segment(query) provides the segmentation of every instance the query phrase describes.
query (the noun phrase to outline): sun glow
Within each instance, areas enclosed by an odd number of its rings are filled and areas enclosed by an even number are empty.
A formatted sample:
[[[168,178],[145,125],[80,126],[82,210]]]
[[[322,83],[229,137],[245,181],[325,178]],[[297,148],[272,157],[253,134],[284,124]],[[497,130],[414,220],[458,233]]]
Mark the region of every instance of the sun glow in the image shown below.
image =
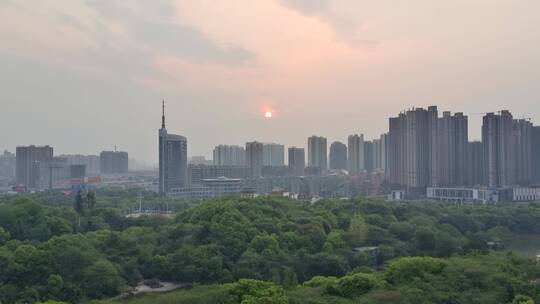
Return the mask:
[[[266,111],[264,114],[265,118],[271,118],[273,114],[271,111]]]

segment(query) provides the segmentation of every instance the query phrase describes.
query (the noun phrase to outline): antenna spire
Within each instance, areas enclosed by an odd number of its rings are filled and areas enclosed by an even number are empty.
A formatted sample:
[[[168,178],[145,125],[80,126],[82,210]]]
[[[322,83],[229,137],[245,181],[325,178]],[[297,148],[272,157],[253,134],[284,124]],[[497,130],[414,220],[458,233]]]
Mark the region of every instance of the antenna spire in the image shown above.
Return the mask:
[[[163,98],[162,103],[162,128],[165,129],[165,103]]]

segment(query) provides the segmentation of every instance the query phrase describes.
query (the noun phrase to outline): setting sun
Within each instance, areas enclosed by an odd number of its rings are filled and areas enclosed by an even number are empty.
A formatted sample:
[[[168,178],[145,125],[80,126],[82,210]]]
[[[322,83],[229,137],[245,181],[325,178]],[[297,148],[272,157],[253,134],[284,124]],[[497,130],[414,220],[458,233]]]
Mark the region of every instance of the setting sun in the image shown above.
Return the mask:
[[[271,118],[273,114],[272,113],[271,111],[266,111],[264,114],[265,117],[267,118]]]

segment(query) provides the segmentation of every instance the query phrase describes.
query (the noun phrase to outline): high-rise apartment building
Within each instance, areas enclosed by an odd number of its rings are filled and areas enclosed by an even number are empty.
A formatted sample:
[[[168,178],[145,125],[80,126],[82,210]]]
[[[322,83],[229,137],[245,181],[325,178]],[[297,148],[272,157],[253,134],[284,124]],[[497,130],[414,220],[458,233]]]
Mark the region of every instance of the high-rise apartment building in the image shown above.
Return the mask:
[[[25,189],[37,189],[39,185],[40,162],[48,161],[53,159],[53,148],[49,146],[35,146],[22,146],[16,148],[16,180],[18,185],[27,187]]]
[[[364,168],[366,172],[371,173],[374,171],[374,153],[373,148],[374,150],[374,145],[372,141],[365,141],[364,144]]]
[[[468,164],[469,178],[468,178],[470,186],[479,186],[485,184],[484,177],[484,153],[483,146],[482,142],[478,141],[472,141],[474,142],[469,142],[468,147]]]
[[[128,172],[128,168],[129,158],[127,152],[117,151],[102,151],[100,154],[100,174],[124,174]]]
[[[70,185],[70,167],[68,163],[68,159],[63,157],[54,157],[47,160],[40,161],[38,167],[38,180],[36,188],[40,190],[69,189]]]
[[[214,148],[213,153],[213,157],[214,165],[219,166],[246,166],[246,152],[244,147],[232,145],[219,145]]]
[[[365,156],[364,143],[364,138],[363,134],[357,134],[348,136],[348,169],[349,173],[354,174],[361,172],[365,169],[365,161],[364,154]]]
[[[515,183],[515,159],[514,146],[515,142],[514,137],[514,119],[509,111],[504,110],[499,114],[489,113],[483,117],[482,134],[482,139],[484,151],[484,180],[487,186],[493,188],[508,186]]]
[[[388,170],[388,134],[382,134],[379,139],[373,140],[373,155],[374,171],[386,173]]]
[[[529,121],[522,119],[518,120],[514,120],[511,113],[504,109],[500,114],[489,113],[483,117],[482,133],[482,137],[484,148],[484,156],[485,182],[487,186],[493,188],[517,185],[527,185],[531,183],[533,172],[533,126]]]
[[[317,170],[321,174],[326,174],[328,168],[327,161],[328,163],[327,150],[327,138],[320,136],[315,136],[315,135],[308,138],[308,167]]]
[[[534,184],[540,185],[540,126],[536,126],[533,128],[532,143],[532,179]]]
[[[159,191],[162,195],[168,193],[171,189],[176,188],[184,187],[188,185],[187,162],[187,141],[186,137],[168,133],[165,124],[164,104],[163,103],[162,125],[159,131]]]
[[[251,177],[262,177],[263,161],[263,144],[254,140],[253,142],[246,142],[246,159],[247,165],[250,169],[250,173]]]
[[[468,129],[467,117],[460,112],[453,115],[449,112],[444,112],[442,117],[438,118],[438,110],[436,106],[430,106],[427,110],[420,108],[409,110],[389,120],[389,132],[388,136],[389,144],[389,181],[395,188],[405,188],[410,192],[423,193],[427,186],[463,186],[469,184],[467,167]]]
[[[420,108],[407,111],[406,116],[406,128],[405,132],[406,136],[406,186],[410,188],[411,192],[418,190],[422,193],[421,189],[427,187],[430,183],[430,177],[432,153],[432,145],[430,133],[430,128],[432,116],[432,109],[425,110]]]
[[[434,159],[436,164],[436,168],[431,170],[435,175],[435,179],[432,179],[430,184],[433,186],[464,186],[469,184],[469,178],[467,166],[468,130],[468,122],[467,117],[461,113],[455,113],[453,116],[449,111],[444,111],[442,117],[438,119],[437,130],[437,144],[434,150]]]
[[[330,146],[329,161],[330,169],[337,170],[346,170],[347,168],[347,146],[339,141],[334,141]]]
[[[284,158],[285,150],[284,145],[273,143],[263,143],[263,166],[280,167],[285,166]]]
[[[288,165],[291,170],[291,174],[295,176],[302,176],[304,175],[305,165],[305,152],[304,148],[290,147],[288,150]]]
[[[514,132],[515,174],[515,184],[526,186],[532,182],[533,168],[532,144],[533,142],[533,127],[532,123],[524,119],[517,120],[514,120]]]
[[[388,170],[389,170],[388,175],[389,183],[394,187],[404,187],[406,183],[405,163],[406,149],[405,125],[406,117],[405,113],[401,113],[396,117],[389,118],[388,147],[389,147]]]
[[[90,176],[100,175],[100,157],[97,155],[80,155],[60,155],[60,157],[67,158],[69,165],[85,165],[85,173]]]
[[[11,179],[15,178],[16,159],[15,154],[12,153],[8,151],[4,151],[4,152],[0,157],[0,178]]]

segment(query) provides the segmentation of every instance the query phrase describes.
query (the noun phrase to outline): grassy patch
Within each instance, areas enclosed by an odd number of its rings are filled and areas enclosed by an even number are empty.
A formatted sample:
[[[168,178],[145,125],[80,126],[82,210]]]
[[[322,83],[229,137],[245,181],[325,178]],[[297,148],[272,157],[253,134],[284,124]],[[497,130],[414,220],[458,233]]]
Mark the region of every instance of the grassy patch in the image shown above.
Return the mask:
[[[511,250],[521,254],[525,256],[535,258],[540,252],[540,235],[532,234],[523,234],[517,235],[517,234],[505,240],[505,246],[507,250]]]
[[[113,299],[101,301],[94,301],[93,304],[219,304],[226,303],[226,300],[229,296],[227,291],[224,286],[218,285],[200,285],[188,290],[180,290],[166,293],[152,294],[141,294],[136,296],[124,297],[120,297]]]

